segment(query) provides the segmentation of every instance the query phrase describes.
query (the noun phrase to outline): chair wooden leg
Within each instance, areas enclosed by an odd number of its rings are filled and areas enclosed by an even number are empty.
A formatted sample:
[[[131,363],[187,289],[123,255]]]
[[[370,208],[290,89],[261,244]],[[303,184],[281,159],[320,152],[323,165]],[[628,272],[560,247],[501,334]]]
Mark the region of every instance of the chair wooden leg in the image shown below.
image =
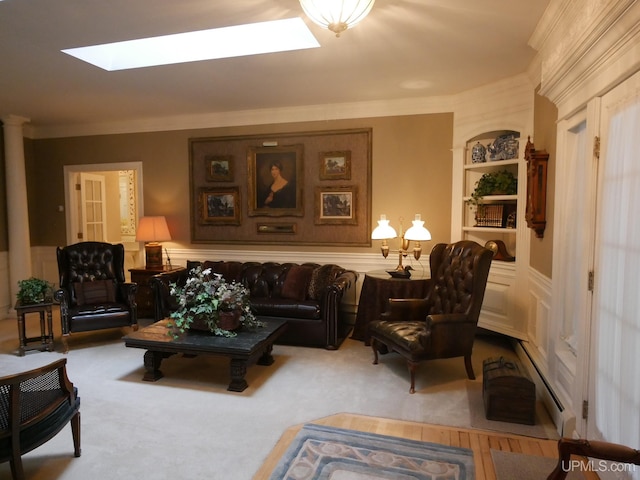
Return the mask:
[[[414,394],[415,392],[415,373],[417,369],[417,364],[412,362],[407,362],[409,371],[410,373],[410,383],[411,381],[410,390],[410,394]]]
[[[64,354],[67,354],[69,350],[68,339],[68,335],[70,334],[63,334],[62,339],[63,346],[63,350]]]
[[[378,343],[375,339],[371,339],[371,346],[373,350],[374,355],[374,359],[373,364],[376,365],[378,364]]]
[[[24,472],[21,457],[20,452],[12,452],[12,458],[10,461],[10,466],[12,474],[12,480],[25,480]]]
[[[71,424],[74,447],[74,457],[80,457],[81,453],[81,438],[80,417],[80,413],[79,411],[71,418]]]
[[[475,380],[475,378],[476,378],[474,373],[471,359],[471,355],[465,355],[464,359],[466,371],[469,379],[471,380]]]

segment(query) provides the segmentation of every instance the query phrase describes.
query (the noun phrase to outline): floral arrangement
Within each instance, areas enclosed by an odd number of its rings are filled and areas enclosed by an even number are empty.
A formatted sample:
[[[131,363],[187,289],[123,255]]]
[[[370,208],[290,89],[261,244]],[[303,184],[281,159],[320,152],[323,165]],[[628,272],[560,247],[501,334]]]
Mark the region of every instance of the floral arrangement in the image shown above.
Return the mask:
[[[233,331],[221,328],[219,324],[222,312],[236,312],[239,316],[240,325],[249,328],[261,327],[265,324],[257,319],[251,309],[248,289],[243,285],[234,281],[229,283],[219,274],[212,274],[211,268],[204,269],[197,267],[192,269],[185,285],[181,287],[174,283],[170,283],[170,293],[178,305],[177,311],[170,313],[170,320],[167,325],[170,329],[169,333],[176,337],[176,330],[183,333],[189,329],[196,323],[204,322],[208,330],[217,335],[229,337],[238,335]]]

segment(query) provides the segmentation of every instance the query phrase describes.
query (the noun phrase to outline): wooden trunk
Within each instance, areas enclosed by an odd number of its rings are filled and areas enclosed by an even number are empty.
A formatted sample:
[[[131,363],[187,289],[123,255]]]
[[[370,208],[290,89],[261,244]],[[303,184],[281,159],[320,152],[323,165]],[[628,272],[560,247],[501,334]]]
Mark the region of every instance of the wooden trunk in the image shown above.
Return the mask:
[[[535,385],[530,379],[520,364],[514,360],[506,360],[502,357],[498,359],[489,358],[483,361],[483,397],[486,419],[533,425],[535,421],[535,406],[536,402]]]

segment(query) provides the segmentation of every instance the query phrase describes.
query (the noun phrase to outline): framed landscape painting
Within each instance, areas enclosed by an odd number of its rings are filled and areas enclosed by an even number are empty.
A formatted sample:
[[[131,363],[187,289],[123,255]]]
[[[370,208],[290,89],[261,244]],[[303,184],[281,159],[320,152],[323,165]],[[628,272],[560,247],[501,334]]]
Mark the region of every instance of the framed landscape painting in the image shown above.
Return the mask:
[[[206,181],[230,182],[233,181],[233,156],[229,155],[223,156],[205,156],[206,176]]]
[[[200,224],[222,225],[240,225],[241,219],[241,212],[239,195],[239,191],[237,187],[222,189],[202,189],[199,196]]]
[[[324,152],[320,154],[320,172],[319,176],[320,180],[351,180],[351,151],[341,151],[339,152]]]
[[[357,186],[347,186],[343,187],[316,187],[315,214],[315,224],[353,225],[357,224],[356,212],[357,196]]]

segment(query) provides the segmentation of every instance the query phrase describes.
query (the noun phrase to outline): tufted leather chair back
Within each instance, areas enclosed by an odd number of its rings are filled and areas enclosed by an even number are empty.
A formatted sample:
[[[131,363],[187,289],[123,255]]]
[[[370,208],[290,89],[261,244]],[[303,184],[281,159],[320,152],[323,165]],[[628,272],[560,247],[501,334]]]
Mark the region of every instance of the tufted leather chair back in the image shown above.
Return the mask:
[[[461,241],[451,244],[437,244],[433,249],[430,255],[430,263],[432,279],[427,297],[430,315],[437,314],[452,314],[456,313],[465,314],[477,320],[481,307],[492,257],[492,253],[475,242],[469,241]]]
[[[124,246],[120,244],[113,244],[101,242],[82,242],[75,244],[57,248],[57,257],[60,281],[60,288],[67,290],[70,296],[71,305],[77,304],[72,284],[76,282],[85,282],[97,280],[113,280],[116,284],[125,283],[124,264]],[[118,295],[118,288],[115,293]]]

